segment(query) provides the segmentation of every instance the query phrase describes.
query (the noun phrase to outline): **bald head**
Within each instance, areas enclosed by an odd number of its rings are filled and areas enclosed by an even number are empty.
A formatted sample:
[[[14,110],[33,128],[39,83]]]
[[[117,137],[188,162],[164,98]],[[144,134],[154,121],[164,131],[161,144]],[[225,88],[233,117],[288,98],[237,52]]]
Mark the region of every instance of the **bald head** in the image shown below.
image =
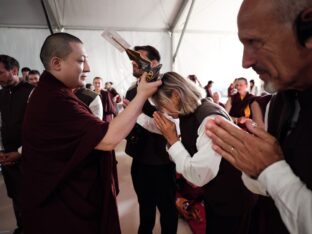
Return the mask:
[[[290,89],[303,90],[312,85],[312,69],[311,65],[312,59],[312,41],[306,40],[304,47],[297,32],[296,19],[300,14],[300,19],[305,15],[309,23],[312,13],[311,0],[244,0],[241,6],[238,17],[238,36],[244,47],[242,65],[245,68],[251,68],[258,74],[260,79],[264,81],[264,89],[271,93],[278,91]]]

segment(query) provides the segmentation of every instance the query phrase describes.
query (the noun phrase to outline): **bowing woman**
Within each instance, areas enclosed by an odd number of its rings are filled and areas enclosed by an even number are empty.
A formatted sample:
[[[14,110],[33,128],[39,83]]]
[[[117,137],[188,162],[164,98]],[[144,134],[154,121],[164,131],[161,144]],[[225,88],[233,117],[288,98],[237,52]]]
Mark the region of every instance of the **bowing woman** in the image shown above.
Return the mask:
[[[219,115],[229,120],[230,118],[224,109],[206,99],[202,99],[201,90],[186,79],[174,72],[168,72],[163,75],[162,80],[162,84],[156,93],[151,97],[158,110],[153,116],[155,123],[166,139],[168,143],[168,152],[172,161],[176,164],[176,169],[178,173],[182,174],[185,179],[197,186],[203,186],[206,217],[206,233],[213,234],[225,234],[234,233],[241,234],[248,233],[252,208],[255,201],[255,197],[244,186],[241,180],[241,172],[236,169],[212,149],[212,144],[211,140],[205,133],[205,123]],[[165,117],[164,113],[174,118],[179,118],[179,125],[181,134],[180,139],[177,134],[175,124]]]

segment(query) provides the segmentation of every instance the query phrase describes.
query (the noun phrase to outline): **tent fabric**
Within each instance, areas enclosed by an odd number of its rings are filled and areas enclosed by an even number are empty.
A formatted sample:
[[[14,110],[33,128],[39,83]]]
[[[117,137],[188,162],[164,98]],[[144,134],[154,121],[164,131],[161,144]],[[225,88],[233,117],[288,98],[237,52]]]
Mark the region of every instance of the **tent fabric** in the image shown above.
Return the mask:
[[[256,74],[250,69],[247,70],[242,68],[242,58],[243,46],[239,41],[236,33],[214,33],[210,34],[204,33],[187,33],[183,39],[183,46],[181,47],[175,62],[174,69],[185,76],[189,74],[195,74],[202,84],[202,86],[206,86],[209,80],[214,80],[213,90],[218,90],[222,92],[223,96],[227,96],[227,88],[234,79],[240,77],[245,77],[248,79],[258,79]]]
[[[103,78],[105,82],[112,81],[119,93],[124,94],[128,88],[135,79],[132,75],[132,68],[131,63],[126,54],[120,52],[114,47],[101,37],[102,31],[92,30],[67,30],[65,31],[80,38],[83,42],[86,49],[91,70],[87,78],[87,82],[91,82],[95,76],[99,76]],[[26,29],[0,28],[0,54],[7,54],[16,58],[19,62],[21,67],[25,66],[42,71],[44,70],[39,57],[41,46],[45,38],[49,35],[49,31],[45,29]],[[154,46],[159,50],[162,57],[161,62],[163,65],[162,72],[169,71],[171,63],[170,60],[170,38],[167,32],[119,32],[128,42],[131,45],[144,45],[149,44]]]
[[[130,1],[120,0],[42,0],[44,2],[53,26],[60,26],[69,29],[101,29],[114,28],[115,30],[142,31],[166,31],[173,20],[184,0],[132,0]],[[29,27],[48,27],[43,10],[41,0],[0,0],[0,26]]]
[[[105,30],[111,29],[115,30],[125,38],[131,46],[149,44],[156,47],[161,52],[163,65],[162,72],[173,70],[184,76],[195,73],[204,86],[209,80],[215,80],[213,90],[225,90],[229,84],[234,78],[243,76],[249,79],[259,80],[254,72],[242,69],[241,64],[243,49],[237,37],[236,17],[242,0],[133,0],[129,1],[121,0],[44,0],[53,28],[73,34],[81,38],[88,52],[91,71],[87,81],[90,82],[94,76],[103,77],[105,81],[113,81],[115,88],[123,95],[127,88],[134,79],[131,74],[131,64],[125,54],[120,52],[102,38],[100,34]],[[22,66],[27,66],[42,71],[42,66],[38,55],[42,44],[45,38],[49,33],[46,20],[40,0],[0,0],[0,53],[8,54],[17,58]],[[174,54],[192,1],[194,4],[183,39],[174,64],[171,62]]]

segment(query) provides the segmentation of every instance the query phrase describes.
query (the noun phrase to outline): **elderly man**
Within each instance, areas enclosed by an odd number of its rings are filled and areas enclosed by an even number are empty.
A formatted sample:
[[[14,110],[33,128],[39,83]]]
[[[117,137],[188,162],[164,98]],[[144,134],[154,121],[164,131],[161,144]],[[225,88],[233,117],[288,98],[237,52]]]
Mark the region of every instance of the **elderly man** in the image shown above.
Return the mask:
[[[239,38],[244,47],[243,62],[243,68],[252,67],[264,82],[266,91],[279,92],[272,99],[268,113],[268,134],[250,121],[246,121],[246,126],[250,134],[234,126],[228,122],[220,118],[210,122],[206,125],[207,133],[213,140],[215,150],[236,167],[249,176],[243,177],[246,185],[255,192],[261,192],[270,196],[270,198],[263,198],[258,206],[262,224],[258,231],[264,233],[312,233],[312,174],[311,170],[312,160],[311,137],[312,127],[311,123],[312,115],[312,42],[311,38],[312,12],[312,1],[300,0],[282,0],[278,1],[262,0],[243,0],[238,17],[238,24]]]

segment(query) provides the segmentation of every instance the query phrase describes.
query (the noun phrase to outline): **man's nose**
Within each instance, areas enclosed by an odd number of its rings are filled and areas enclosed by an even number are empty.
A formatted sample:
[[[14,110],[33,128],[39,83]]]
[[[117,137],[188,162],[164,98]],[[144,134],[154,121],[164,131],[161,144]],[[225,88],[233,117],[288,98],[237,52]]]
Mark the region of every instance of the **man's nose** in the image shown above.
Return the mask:
[[[87,61],[85,61],[84,64],[83,72],[90,72],[90,67]]]
[[[255,64],[255,59],[254,52],[253,52],[249,49],[244,48],[243,56],[242,61],[242,67],[244,68],[248,68]]]

